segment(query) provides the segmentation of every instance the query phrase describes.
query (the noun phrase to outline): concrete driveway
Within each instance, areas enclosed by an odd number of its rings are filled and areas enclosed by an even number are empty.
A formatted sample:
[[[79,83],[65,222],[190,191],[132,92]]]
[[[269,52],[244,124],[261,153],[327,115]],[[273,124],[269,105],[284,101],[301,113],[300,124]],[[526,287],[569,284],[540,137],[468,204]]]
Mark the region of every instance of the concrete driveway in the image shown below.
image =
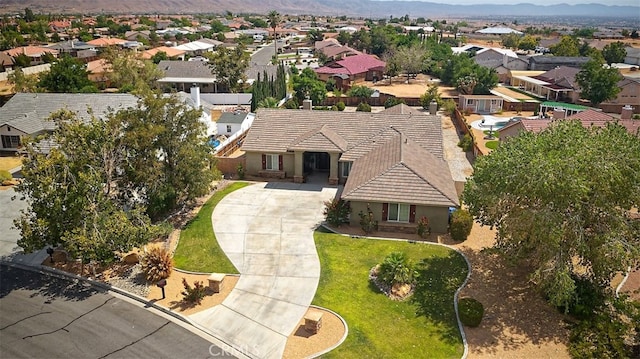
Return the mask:
[[[190,316],[192,320],[206,328],[214,335],[248,356],[258,358],[281,358],[289,335],[294,331],[307,310],[316,292],[320,273],[320,265],[313,238],[313,231],[323,219],[323,202],[335,197],[338,188],[311,184],[275,183],[260,183],[232,192],[219,203],[212,214],[214,231],[219,244],[242,275],[234,289],[221,305]]]

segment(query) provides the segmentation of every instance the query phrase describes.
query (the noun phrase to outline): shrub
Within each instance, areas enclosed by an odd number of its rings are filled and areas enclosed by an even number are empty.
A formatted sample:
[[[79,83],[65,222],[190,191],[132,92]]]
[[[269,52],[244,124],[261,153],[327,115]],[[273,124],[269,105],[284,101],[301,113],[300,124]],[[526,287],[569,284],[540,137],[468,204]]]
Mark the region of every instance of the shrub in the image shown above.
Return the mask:
[[[337,103],[336,104],[336,108],[337,106],[338,111],[344,111],[344,110],[346,107],[345,103],[341,101]]]
[[[201,281],[195,281],[193,287],[188,284],[187,280],[183,277],[182,283],[184,287],[184,291],[182,292],[183,298],[186,302],[191,303],[200,304],[206,293],[206,289]]]
[[[389,108],[395,106],[399,104],[404,104],[405,102],[405,100],[394,97],[389,97],[384,103],[385,110],[387,108]]]
[[[462,148],[462,150],[466,152],[471,150],[473,146],[473,140],[470,134],[468,133],[467,132],[459,142],[457,146]]]
[[[472,298],[461,298],[458,302],[459,317],[461,322],[466,326],[473,327],[479,326],[483,318],[484,310],[482,303]]]
[[[424,216],[422,216],[419,220],[417,224],[417,233],[421,238],[425,238],[429,236],[431,232],[431,227],[430,227],[428,218]]]
[[[456,241],[462,241],[466,240],[470,233],[473,225],[473,218],[469,211],[464,209],[458,209],[453,212],[452,216],[449,230],[452,238]]]
[[[243,180],[245,176],[245,171],[243,165],[239,163],[236,168],[237,173],[238,177],[238,179]]]
[[[296,99],[294,98],[292,98],[288,100],[283,104],[286,109],[298,109],[299,107],[299,105]]]
[[[331,78],[329,78],[325,83],[325,87],[327,91],[332,91],[335,89],[336,83],[335,79]]]
[[[141,258],[141,268],[147,280],[151,282],[155,282],[169,277],[173,268],[173,260],[170,251],[163,247],[152,247],[151,249],[145,252]]]
[[[457,106],[454,100],[449,99],[443,102],[442,108],[444,109],[445,113],[447,113],[450,115],[454,115],[452,114],[456,112]]]
[[[9,171],[5,170],[0,170],[0,183],[5,182],[3,181],[11,180],[12,178],[12,176]]]
[[[361,112],[371,112],[371,107],[368,103],[364,102],[362,102],[358,104],[356,111]]]
[[[378,278],[384,283],[390,286],[397,284],[413,284],[418,276],[418,272],[415,270],[415,266],[413,264],[406,256],[404,252],[393,252],[387,256],[380,265],[378,271]]]
[[[367,207],[367,213],[360,211],[358,214],[360,218],[360,222],[361,227],[365,233],[366,234],[368,234],[372,232],[378,228],[378,221],[374,219],[374,217],[373,213],[370,209],[368,205]]]
[[[325,207],[324,212],[325,218],[327,222],[334,226],[338,226],[349,221],[349,216],[351,209],[349,203],[341,199],[334,198],[333,200],[324,202]]]

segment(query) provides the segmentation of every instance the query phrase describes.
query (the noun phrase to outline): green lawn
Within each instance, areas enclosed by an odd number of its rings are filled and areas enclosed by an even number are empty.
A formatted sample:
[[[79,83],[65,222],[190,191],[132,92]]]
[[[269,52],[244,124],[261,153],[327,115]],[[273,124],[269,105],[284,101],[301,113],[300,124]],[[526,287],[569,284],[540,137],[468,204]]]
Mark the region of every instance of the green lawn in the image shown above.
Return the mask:
[[[491,140],[493,141],[487,141],[485,144],[486,147],[493,150],[497,149],[498,145],[499,145],[499,141],[495,140]]]
[[[349,333],[345,343],[323,357],[332,358],[460,358],[463,352],[463,346],[455,315],[453,303],[454,293],[464,280],[468,271],[466,263],[460,254],[445,247],[406,242],[365,239],[358,239],[317,231],[314,236],[321,263],[321,278],[313,304],[334,310],[345,319],[349,327]],[[416,263],[424,259],[427,264],[420,272],[420,278],[414,296],[402,302],[391,301],[368,281],[369,269],[393,251],[402,251]]]
[[[211,217],[213,210],[220,200],[230,193],[241,188],[248,186],[250,183],[242,182],[236,182],[217,192],[207,201],[196,216],[187,225],[181,232],[179,243],[173,258],[176,268],[195,272],[238,273],[237,269],[233,265],[219,246],[212,227]]]

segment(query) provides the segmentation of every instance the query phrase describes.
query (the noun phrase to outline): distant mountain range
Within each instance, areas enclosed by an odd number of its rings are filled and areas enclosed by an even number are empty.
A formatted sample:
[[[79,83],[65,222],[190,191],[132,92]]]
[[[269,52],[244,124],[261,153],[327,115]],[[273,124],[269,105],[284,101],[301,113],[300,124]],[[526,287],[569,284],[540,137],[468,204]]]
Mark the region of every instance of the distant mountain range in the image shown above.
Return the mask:
[[[272,10],[285,14],[340,15],[380,18],[387,18],[391,15],[432,18],[443,17],[461,17],[548,16],[612,17],[637,18],[640,23],[640,7],[594,4],[569,5],[563,4],[544,6],[527,3],[508,5],[479,4],[475,5],[451,5],[431,2],[411,1],[332,0],[148,0],[0,0],[0,13],[22,13],[27,6],[36,13],[77,13],[88,14],[111,13],[159,14],[194,13],[223,13],[227,11],[234,13],[255,13],[264,14]]]

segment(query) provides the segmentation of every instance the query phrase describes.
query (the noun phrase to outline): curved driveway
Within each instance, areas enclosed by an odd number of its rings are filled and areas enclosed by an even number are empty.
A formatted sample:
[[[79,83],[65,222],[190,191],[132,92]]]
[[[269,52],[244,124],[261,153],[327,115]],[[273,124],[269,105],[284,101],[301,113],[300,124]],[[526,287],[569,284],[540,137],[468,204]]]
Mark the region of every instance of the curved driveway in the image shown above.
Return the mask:
[[[323,219],[323,202],[331,199],[336,195],[337,188],[310,184],[276,183],[258,183],[230,193],[217,205],[212,215],[213,226],[219,244],[242,275],[236,286],[222,304],[191,316],[192,320],[206,328],[214,335],[250,357],[259,358],[282,358],[287,338],[292,333],[307,310],[316,292],[320,273],[320,266],[313,238],[313,231]]]

